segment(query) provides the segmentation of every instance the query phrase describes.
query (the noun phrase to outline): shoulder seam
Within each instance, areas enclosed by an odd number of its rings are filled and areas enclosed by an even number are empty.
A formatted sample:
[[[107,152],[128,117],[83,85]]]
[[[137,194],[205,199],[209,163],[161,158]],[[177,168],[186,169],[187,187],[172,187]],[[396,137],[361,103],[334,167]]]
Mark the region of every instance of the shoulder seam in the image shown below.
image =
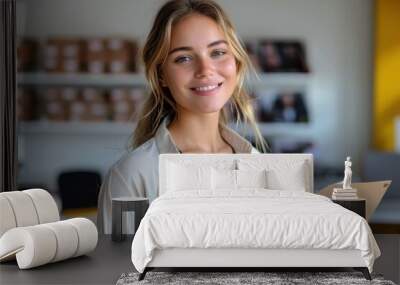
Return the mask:
[[[113,171],[117,176],[118,174],[118,176],[127,188],[130,188],[129,185],[119,171],[116,167],[113,167],[112,169],[112,173]],[[111,183],[111,180],[110,181]]]

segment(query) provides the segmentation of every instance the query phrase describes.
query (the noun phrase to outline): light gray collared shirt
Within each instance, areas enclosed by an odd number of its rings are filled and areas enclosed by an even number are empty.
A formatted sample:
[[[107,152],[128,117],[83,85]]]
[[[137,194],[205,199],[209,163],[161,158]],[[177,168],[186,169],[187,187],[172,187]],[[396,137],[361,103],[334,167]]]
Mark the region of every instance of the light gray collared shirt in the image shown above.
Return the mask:
[[[158,168],[159,154],[166,153],[180,153],[176,145],[175,145],[167,128],[170,122],[170,116],[166,116],[162,121],[153,138],[150,139],[132,151],[125,154],[110,168],[103,182],[99,193],[97,222],[99,233],[111,234],[112,222],[112,218],[111,214],[112,208],[112,198],[121,197],[147,197],[151,203],[158,195]],[[220,133],[227,143],[231,145],[235,153],[260,153],[250,143],[236,132],[227,126],[223,126]],[[123,218],[123,233],[134,233],[134,222],[131,215]]]

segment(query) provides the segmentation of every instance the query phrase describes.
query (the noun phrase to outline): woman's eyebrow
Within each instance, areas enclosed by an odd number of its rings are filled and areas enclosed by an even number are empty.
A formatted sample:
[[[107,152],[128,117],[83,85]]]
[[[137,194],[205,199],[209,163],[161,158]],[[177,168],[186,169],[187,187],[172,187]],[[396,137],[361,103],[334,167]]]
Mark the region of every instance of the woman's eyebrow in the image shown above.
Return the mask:
[[[219,41],[215,41],[209,44],[207,47],[210,47],[221,44],[222,43],[227,44],[227,41],[223,40],[217,40]]]
[[[193,50],[193,48],[186,46],[182,46],[184,47],[179,47],[175,48],[169,52],[169,55],[175,52],[180,51],[188,51]],[[218,45],[222,43],[227,44],[227,41],[225,40],[219,40],[215,41],[207,45],[208,48],[211,47]]]

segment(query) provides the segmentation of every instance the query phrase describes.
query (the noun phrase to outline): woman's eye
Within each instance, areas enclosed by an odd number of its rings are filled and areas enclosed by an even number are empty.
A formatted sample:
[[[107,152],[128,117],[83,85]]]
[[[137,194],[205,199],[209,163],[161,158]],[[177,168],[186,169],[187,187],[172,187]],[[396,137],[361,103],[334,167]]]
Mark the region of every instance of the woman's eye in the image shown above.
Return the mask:
[[[215,50],[212,52],[212,56],[217,57],[218,57],[222,56],[226,54],[226,51],[222,50]]]
[[[191,57],[187,56],[180,56],[176,58],[174,62],[177,63],[183,63],[187,62],[191,60]]]

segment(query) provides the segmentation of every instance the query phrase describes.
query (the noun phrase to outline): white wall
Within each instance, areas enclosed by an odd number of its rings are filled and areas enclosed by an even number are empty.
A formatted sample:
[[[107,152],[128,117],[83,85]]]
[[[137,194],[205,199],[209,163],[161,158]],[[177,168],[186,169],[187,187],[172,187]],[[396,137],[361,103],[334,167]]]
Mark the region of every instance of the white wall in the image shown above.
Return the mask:
[[[346,155],[352,155],[356,172],[362,155],[368,147],[370,139],[372,87],[372,38],[373,0],[223,0],[219,1],[231,17],[239,33],[244,39],[262,37],[297,38],[303,40],[306,44],[309,62],[312,72],[309,87],[309,101],[314,138],[321,150],[321,162],[331,165],[342,166]],[[52,35],[79,35],[86,36],[123,35],[137,38],[142,41],[150,28],[151,22],[158,8],[165,1],[155,0],[120,0],[116,1],[102,0],[19,0],[19,32],[26,35],[45,37]]]
[[[18,184],[40,185],[50,191],[55,191],[58,189],[57,182],[58,176],[62,171],[81,170],[93,170],[97,171],[104,176],[112,164],[122,156],[128,148],[130,141],[130,134],[134,127],[126,124],[118,124],[110,123],[101,125],[89,122],[84,124],[70,124],[67,128],[65,125],[51,124],[51,126],[46,126],[46,121],[33,127],[26,128],[24,124],[19,127],[20,132],[18,140],[19,144],[19,151],[18,155],[22,163],[18,172]]]

